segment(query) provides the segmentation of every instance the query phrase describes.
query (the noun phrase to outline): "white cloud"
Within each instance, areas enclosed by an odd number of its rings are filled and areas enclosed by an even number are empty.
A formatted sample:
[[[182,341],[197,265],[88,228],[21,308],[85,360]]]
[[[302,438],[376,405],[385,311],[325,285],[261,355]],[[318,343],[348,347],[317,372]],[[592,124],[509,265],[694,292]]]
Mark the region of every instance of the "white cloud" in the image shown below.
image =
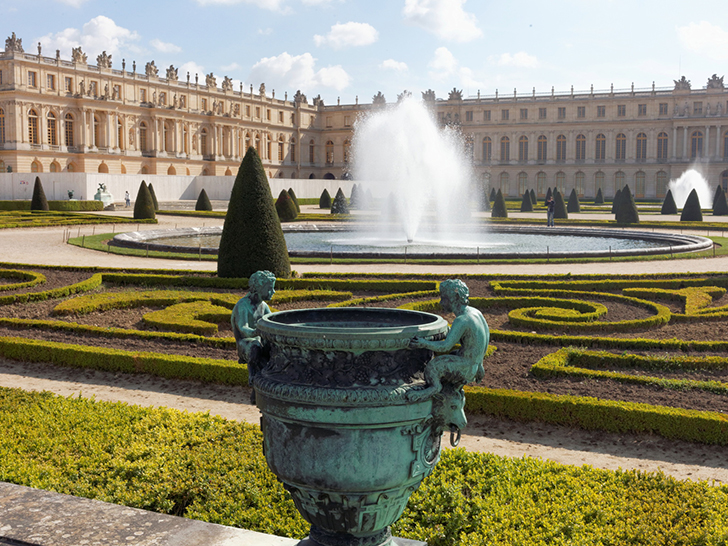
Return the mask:
[[[506,53],[500,54],[502,55],[490,56],[488,59],[490,63],[500,66],[510,66],[532,68],[538,66],[538,59],[534,56],[530,55],[525,52],[518,52],[514,54]]]
[[[43,48],[52,50],[59,49],[64,56],[70,56],[72,47],[81,46],[84,53],[88,55],[90,64],[95,63],[95,56],[104,51],[113,56],[123,49],[134,51],[140,50],[136,44],[140,37],[138,33],[119,26],[110,18],[103,16],[97,16],[83,25],[82,29],[69,28],[54,34],[49,34],[33,41],[41,42]]]
[[[459,62],[449,50],[445,47],[441,47],[436,50],[432,59],[428,65],[430,67],[429,76],[436,81],[449,82],[468,88],[485,86],[483,82],[476,80],[474,72],[470,68],[461,66]]]
[[[399,72],[403,72],[408,70],[408,65],[404,62],[400,62],[393,59],[388,59],[384,61],[378,66],[382,69],[395,71]]]
[[[261,35],[265,36],[269,35],[273,33],[273,29],[269,27],[268,28],[262,29],[258,29],[258,34]]]
[[[378,40],[378,31],[372,26],[366,23],[349,22],[342,24],[338,23],[332,26],[330,31],[326,36],[314,35],[314,41],[317,46],[321,46],[328,45],[337,50],[345,47],[370,45]]]
[[[412,25],[418,26],[434,34],[444,40],[449,40],[459,42],[465,42],[480,38],[483,34],[478,25],[477,18],[471,13],[465,12],[463,8],[466,0],[405,0],[405,5],[402,12],[405,22]]]
[[[190,61],[183,64],[179,67],[179,79],[182,81],[186,81],[187,73],[190,72],[190,81],[193,82],[195,81],[195,76],[196,74],[200,77],[200,82],[204,84],[205,80],[205,74],[206,74],[204,66],[198,64],[192,61]]]
[[[281,89],[294,91],[298,89],[315,91],[321,87],[332,88],[339,91],[350,85],[352,79],[340,65],[326,67],[316,70],[315,63],[316,59],[309,53],[293,56],[285,52],[277,56],[263,58],[252,67],[249,81],[263,83],[269,88]]]
[[[195,0],[200,6],[217,5],[234,5],[244,3],[253,5],[262,9],[266,9],[271,11],[284,12],[288,12],[288,8],[284,6],[284,0]]]
[[[171,43],[167,43],[155,38],[150,41],[150,45],[157,51],[164,53],[180,53],[182,50],[182,48],[176,45]]]
[[[221,70],[231,72],[238,69],[243,68],[238,63],[234,62],[229,65],[221,66]]]
[[[712,59],[721,61],[728,60],[728,33],[720,27],[704,20],[699,23],[692,22],[685,26],[677,27],[677,31],[678,37],[682,45],[686,48]]]

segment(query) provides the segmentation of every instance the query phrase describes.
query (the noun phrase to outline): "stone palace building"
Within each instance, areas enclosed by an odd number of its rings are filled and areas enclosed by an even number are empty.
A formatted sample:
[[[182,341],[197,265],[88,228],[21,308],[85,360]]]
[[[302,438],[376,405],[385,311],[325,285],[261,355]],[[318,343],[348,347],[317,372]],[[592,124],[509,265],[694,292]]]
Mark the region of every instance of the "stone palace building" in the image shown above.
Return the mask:
[[[180,76],[174,65],[160,73],[153,60],[138,70],[135,63],[112,69],[112,58],[103,51],[92,65],[80,47],[73,50],[71,61],[42,55],[40,43],[37,54],[25,53],[21,39],[12,34],[0,56],[0,172],[59,172],[217,176],[234,175],[247,147],[256,146],[270,178],[346,178],[354,121],[364,112],[387,106],[381,93],[374,97],[371,104],[327,105],[318,97],[309,102],[301,92],[281,98],[261,84],[258,90],[235,89],[230,78]],[[628,183],[637,197],[662,198],[669,182],[693,166],[699,169],[713,188],[720,182],[728,191],[728,95],[721,76],[714,75],[696,89],[683,77],[668,88],[651,88],[560,93],[536,93],[465,97],[455,88],[446,99],[437,99],[433,91],[421,93],[441,126],[457,127],[463,134],[465,151],[479,179],[513,197],[533,188],[540,197],[555,185],[568,194],[574,187],[580,196],[593,197],[600,187],[606,198]]]

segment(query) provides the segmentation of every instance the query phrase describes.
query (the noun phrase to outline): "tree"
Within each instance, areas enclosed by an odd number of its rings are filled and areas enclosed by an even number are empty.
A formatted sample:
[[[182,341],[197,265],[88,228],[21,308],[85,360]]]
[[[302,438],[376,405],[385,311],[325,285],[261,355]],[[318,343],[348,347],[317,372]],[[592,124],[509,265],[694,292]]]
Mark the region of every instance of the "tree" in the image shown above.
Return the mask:
[[[678,210],[674,198],[670,189],[668,189],[667,193],[664,199],[661,209],[661,214],[664,215],[673,214],[677,214]]]
[[[555,188],[553,195],[554,199],[554,219],[568,219],[568,213],[566,205],[562,193]]]
[[[213,211],[212,206],[207,194],[204,188],[203,188],[200,193],[197,200],[195,207],[195,211]]]
[[[616,207],[615,218],[616,222],[620,224],[626,224],[639,223],[639,216],[637,208],[629,186],[625,185],[621,191],[618,200],[616,197],[615,200]]]
[[[154,219],[156,216],[153,200],[146,183],[143,179],[138,190],[134,205],[134,219]]]
[[[296,209],[296,212],[299,213],[301,212],[300,206],[298,202],[297,197],[293,189],[294,188],[289,188],[287,193],[293,202]]]
[[[520,212],[529,212],[533,211],[533,204],[531,200],[531,194],[527,191],[523,194]]]
[[[507,218],[508,214],[504,197],[500,189],[498,189],[492,207],[491,218]]]
[[[547,190],[545,197],[545,201],[543,202],[547,203],[552,196],[553,198],[553,193],[551,188],[549,187]]]
[[[620,199],[622,190],[621,189],[617,189],[613,199],[611,211],[612,214],[616,214],[617,206],[618,203]]]
[[[331,207],[331,214],[349,214],[349,209],[346,198],[341,188],[339,188],[336,194]]]
[[[577,193],[573,188],[568,199],[567,208],[567,212],[572,213],[580,213],[580,204]]]
[[[159,205],[153,186],[151,182],[148,186],[148,189],[151,196],[155,212],[159,210]]]
[[[599,187],[596,196],[594,200],[594,203],[599,205],[604,204],[604,199],[602,191],[601,187],[600,189]]]
[[[491,202],[495,201],[496,197],[496,191],[494,187],[491,187],[489,197],[489,201]]]
[[[219,277],[248,277],[258,270],[267,270],[282,278],[290,277],[290,263],[286,243],[270,190],[265,171],[255,148],[249,147],[243,159],[234,183],[220,241],[217,272]]]
[[[357,208],[361,208],[361,196],[360,194],[361,190],[360,186],[355,183],[352,187],[349,202],[349,208],[353,209]]]
[[[31,211],[49,211],[49,207],[47,199],[45,195],[44,190],[39,177],[36,177],[35,180],[31,202]]]
[[[726,198],[726,194],[721,185],[718,185],[718,189],[714,198],[713,207],[713,215],[717,216],[724,215],[728,215],[728,203]]]
[[[680,219],[681,222],[702,222],[703,220],[702,212],[698,195],[696,190],[694,187],[688,196],[682,211]]]
[[[327,189],[325,188],[322,193],[319,200],[319,208],[322,209],[330,209],[331,207],[331,198],[329,193]]]
[[[288,222],[296,219],[298,212],[295,203],[288,192],[282,189],[275,203],[275,208],[281,222]]]
[[[532,204],[532,205],[536,205],[537,203],[536,195],[534,190],[532,188],[530,191],[530,196]]]

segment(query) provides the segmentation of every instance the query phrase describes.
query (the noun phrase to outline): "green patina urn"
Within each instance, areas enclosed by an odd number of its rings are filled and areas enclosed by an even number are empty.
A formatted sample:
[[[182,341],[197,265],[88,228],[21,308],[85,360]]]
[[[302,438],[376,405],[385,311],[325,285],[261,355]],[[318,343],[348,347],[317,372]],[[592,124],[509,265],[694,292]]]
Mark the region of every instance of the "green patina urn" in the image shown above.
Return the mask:
[[[434,354],[428,349],[410,349],[411,338],[444,339],[449,327],[444,318],[430,313],[384,308],[327,308],[287,311],[270,314],[256,322],[263,346],[249,367],[256,400],[261,413],[265,455],[270,468],[284,484],[304,518],[311,524],[309,542],[326,546],[380,546],[394,543],[388,526],[399,518],[408,500],[439,459],[442,430],[465,426],[462,404],[446,403],[441,395],[427,391],[423,371]]]

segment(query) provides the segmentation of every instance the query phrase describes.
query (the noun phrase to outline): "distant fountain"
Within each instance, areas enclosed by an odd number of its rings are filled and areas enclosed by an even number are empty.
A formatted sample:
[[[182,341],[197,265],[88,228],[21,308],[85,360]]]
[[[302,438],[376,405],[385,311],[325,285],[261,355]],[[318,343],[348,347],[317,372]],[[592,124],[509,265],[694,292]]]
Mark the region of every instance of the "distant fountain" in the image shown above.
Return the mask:
[[[678,178],[670,181],[668,187],[671,191],[677,207],[682,209],[692,189],[696,189],[702,209],[712,208],[713,194],[707,181],[697,169],[691,168],[686,171]]]
[[[407,242],[415,242],[426,230],[428,238],[437,237],[452,231],[452,223],[470,215],[468,191],[472,175],[470,167],[464,159],[464,144],[461,136],[457,131],[447,128],[443,130],[438,127],[433,114],[421,101],[406,98],[394,106],[373,112],[357,123],[353,145],[354,178],[363,182],[363,186],[384,205],[382,211],[383,227],[381,231],[389,236],[404,236]],[[401,234],[392,233],[392,222],[401,227]]]

